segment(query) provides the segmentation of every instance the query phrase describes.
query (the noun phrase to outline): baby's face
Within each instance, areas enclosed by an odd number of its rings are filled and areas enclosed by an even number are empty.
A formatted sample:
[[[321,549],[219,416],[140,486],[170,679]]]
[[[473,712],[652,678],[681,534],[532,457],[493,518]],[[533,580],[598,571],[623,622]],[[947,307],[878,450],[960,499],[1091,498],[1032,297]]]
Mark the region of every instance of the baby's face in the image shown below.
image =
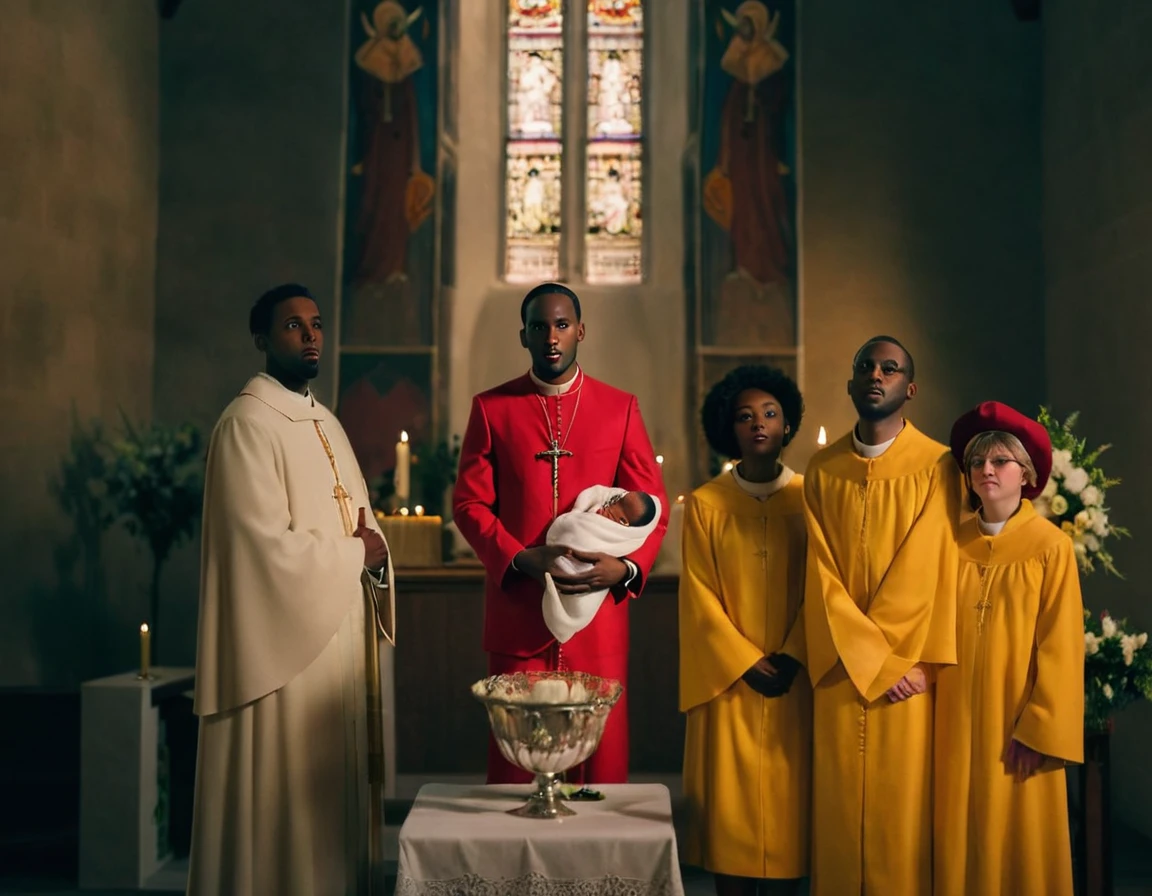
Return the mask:
[[[610,501],[598,510],[598,514],[613,520],[624,526],[630,526],[635,525],[637,521],[643,517],[645,510],[642,500],[637,492],[630,491],[618,498]]]

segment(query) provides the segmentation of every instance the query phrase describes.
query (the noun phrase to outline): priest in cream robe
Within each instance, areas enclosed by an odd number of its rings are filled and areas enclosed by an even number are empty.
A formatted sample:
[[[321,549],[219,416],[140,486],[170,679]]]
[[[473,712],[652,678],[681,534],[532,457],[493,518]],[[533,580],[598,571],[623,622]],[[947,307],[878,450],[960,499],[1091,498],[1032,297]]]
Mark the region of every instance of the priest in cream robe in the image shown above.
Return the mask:
[[[800,670],[805,654],[802,612],[805,548],[802,478],[780,462],[781,449],[795,436],[802,418],[802,398],[794,382],[779,370],[751,364],[733,370],[710,390],[702,410],[704,432],[713,450],[740,463],[694,491],[686,503],[679,599],[680,707],[687,715],[683,787],[688,807],[688,834],[684,846],[684,861],[714,872],[717,896],[793,893],[808,867],[811,728],[811,690]]]
[[[250,327],[258,348],[266,354],[266,372],[255,376],[225,410],[213,431],[207,460],[195,701],[200,727],[188,893],[197,896],[318,896],[383,893],[380,842],[383,779],[380,636],[391,637],[393,598],[391,561],[375,522],[356,459],[335,416],[313,398],[307,384],[317,374],[324,335],[317,306],[304,286],[289,284],[265,293],[251,310]]]
[[[937,667],[955,663],[956,524],[962,483],[947,448],[918,431],[901,413],[917,391],[912,357],[894,338],[883,336],[870,339],[855,355],[848,390],[859,417],[855,430],[816,454],[807,467],[804,484],[808,530],[808,559],[805,598],[808,672],[813,685],[813,816],[812,893],[816,896],[918,896],[932,892],[932,787],[934,674]]]
[[[956,421],[951,440],[953,453],[964,472],[977,515],[965,520],[961,530],[957,615],[958,665],[939,672],[936,716],[935,893],[941,896],[978,896],[1000,893],[1016,896],[1072,896],[1073,884],[1065,764],[1082,762],[1084,697],[1084,638],[1082,598],[1072,539],[1035,511],[1029,499],[1041,494],[1052,467],[1051,446],[1045,427],[999,402],[985,402]]]

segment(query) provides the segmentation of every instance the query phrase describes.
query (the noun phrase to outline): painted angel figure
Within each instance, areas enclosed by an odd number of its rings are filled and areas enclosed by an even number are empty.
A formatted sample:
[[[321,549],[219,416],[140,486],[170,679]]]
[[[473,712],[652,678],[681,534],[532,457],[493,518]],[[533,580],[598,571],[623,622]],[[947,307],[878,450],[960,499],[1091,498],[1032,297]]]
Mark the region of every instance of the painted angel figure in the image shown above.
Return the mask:
[[[733,274],[763,285],[787,280],[789,270],[790,222],[782,177],[788,170],[783,161],[783,113],[787,100],[787,80],[778,74],[789,59],[789,52],[774,38],[780,23],[779,10],[773,17],[761,0],[745,0],[733,13],[722,9],[723,16],[734,32],[719,65],[733,78],[720,117],[720,147],[716,166],[704,180],[704,208],[708,215],[731,234],[735,264]]]
[[[359,283],[406,279],[407,239],[431,214],[435,183],[420,167],[418,110],[412,76],[423,67],[423,57],[408,33],[422,13],[422,6],[409,14],[396,0],[384,0],[375,7],[371,22],[362,13],[361,20],[367,39],[354,53],[355,64],[366,74],[362,104],[363,116],[364,154],[352,173],[363,176],[361,212],[358,230],[364,242],[356,278]]]

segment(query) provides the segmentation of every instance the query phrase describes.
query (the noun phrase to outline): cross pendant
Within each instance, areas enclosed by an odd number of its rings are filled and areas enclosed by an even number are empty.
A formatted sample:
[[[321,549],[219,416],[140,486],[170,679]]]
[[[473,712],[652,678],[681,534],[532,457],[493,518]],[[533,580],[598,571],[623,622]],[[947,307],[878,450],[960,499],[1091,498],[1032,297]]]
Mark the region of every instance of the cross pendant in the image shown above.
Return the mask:
[[[562,449],[554,438],[550,448],[535,455],[536,459],[550,460],[552,468],[553,517],[557,517],[558,507],[558,483],[559,461],[561,457],[572,457],[572,452]]]
[[[975,607],[979,612],[977,627],[977,632],[979,633],[983,631],[985,619],[985,611],[991,607],[991,603],[985,599],[982,599]]]
[[[333,490],[333,498],[338,504],[346,535],[351,535],[353,531],[349,502],[351,497],[342,484],[337,482]]]

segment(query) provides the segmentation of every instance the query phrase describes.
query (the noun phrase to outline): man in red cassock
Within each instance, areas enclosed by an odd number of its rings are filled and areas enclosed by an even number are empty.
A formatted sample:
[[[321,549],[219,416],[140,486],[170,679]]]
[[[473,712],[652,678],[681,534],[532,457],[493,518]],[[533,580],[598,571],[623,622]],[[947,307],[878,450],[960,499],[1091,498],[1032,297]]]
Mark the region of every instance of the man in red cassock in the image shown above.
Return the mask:
[[[628,601],[640,594],[667,528],[668,506],[660,473],[635,397],[587,376],[576,363],[577,346],[585,336],[578,296],[566,286],[547,282],[532,289],[522,302],[520,340],[531,356],[531,371],[475,397],[462,447],[454,500],[454,521],[486,568],[484,647],[488,653],[490,674],[566,669],[617,679],[626,691],[609,716],[599,748],[586,763],[568,773],[570,782],[611,783],[628,780],[627,674],[629,634]],[[544,544],[546,532],[557,514],[569,510],[580,491],[595,484],[647,492],[660,500],[661,520],[640,550],[625,558]],[[547,627],[541,611],[545,572],[551,574],[560,594],[584,594],[609,587],[612,598],[604,601],[591,623],[560,646]],[[532,776],[508,763],[489,739],[488,783],[528,783]],[[565,574],[554,563],[563,554],[593,565],[587,573]]]

